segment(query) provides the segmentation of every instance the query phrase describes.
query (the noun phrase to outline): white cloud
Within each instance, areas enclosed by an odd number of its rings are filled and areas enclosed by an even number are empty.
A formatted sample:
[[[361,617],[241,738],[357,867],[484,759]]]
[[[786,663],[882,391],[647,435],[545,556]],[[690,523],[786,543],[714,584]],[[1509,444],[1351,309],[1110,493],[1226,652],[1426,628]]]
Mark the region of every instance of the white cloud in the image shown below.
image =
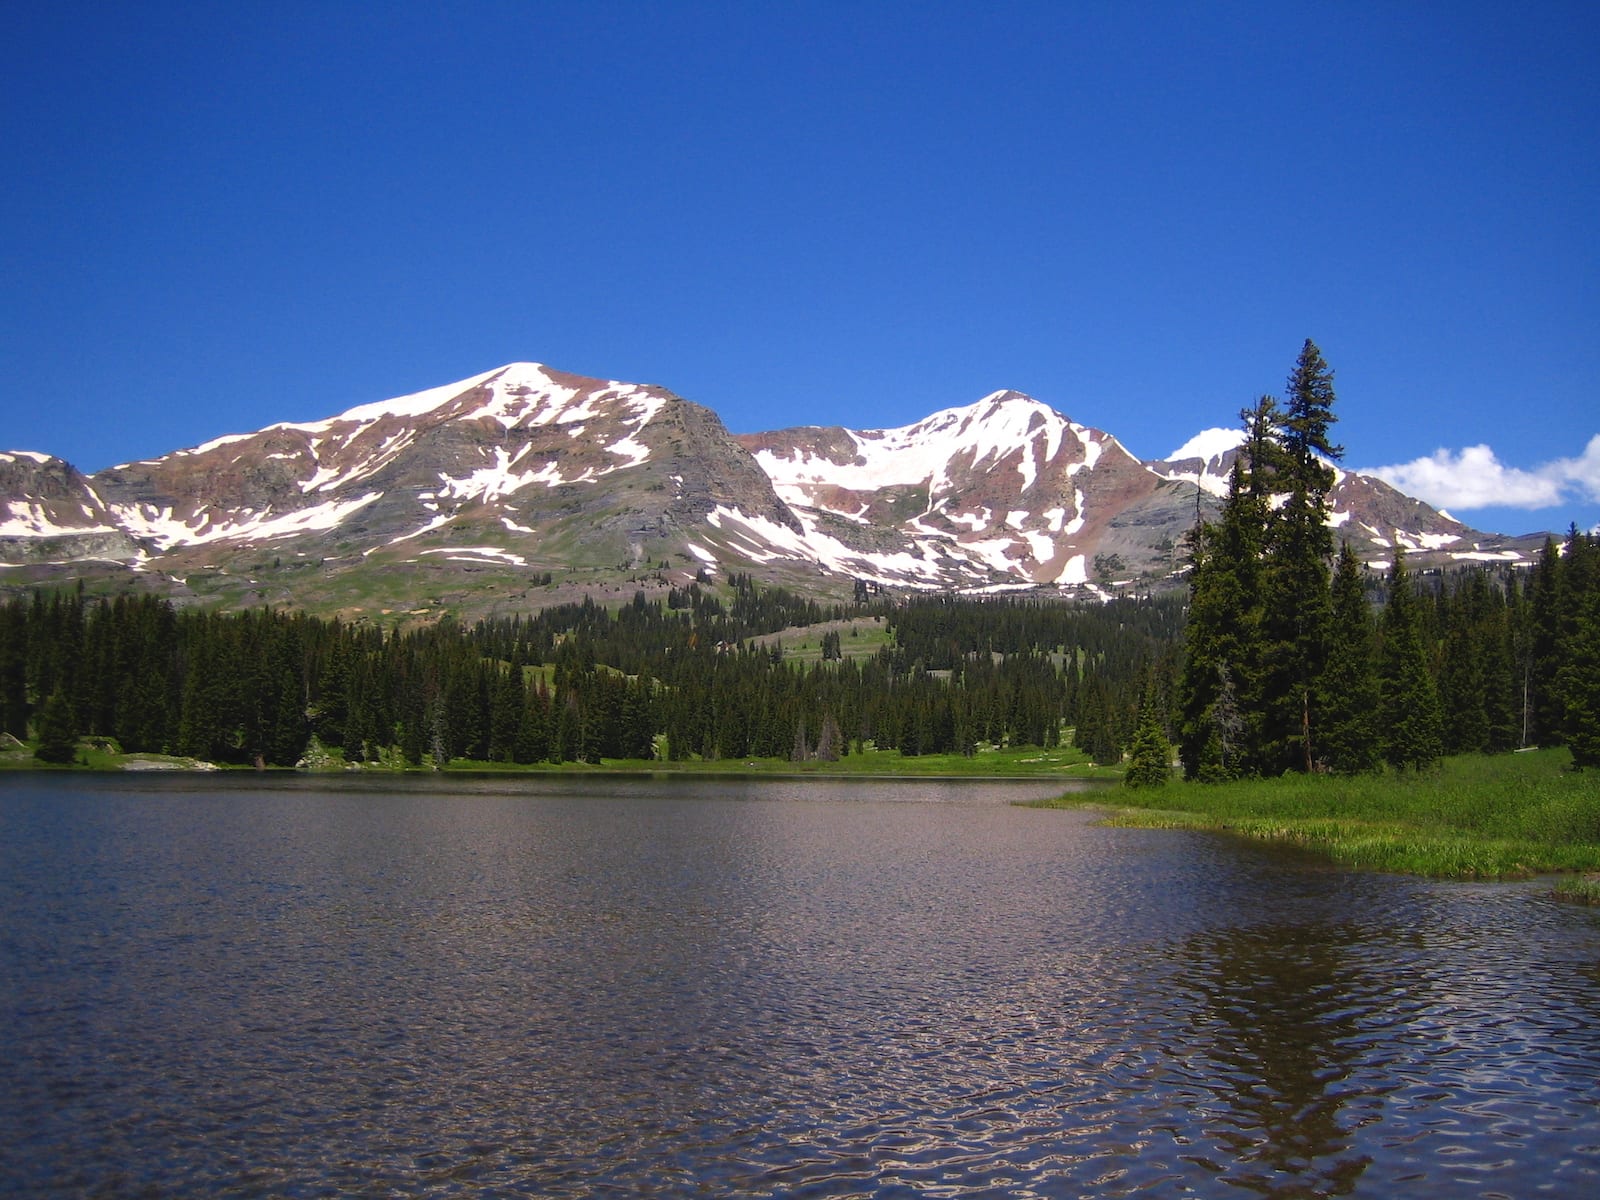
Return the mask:
[[[1600,502],[1600,434],[1596,434],[1578,457],[1557,459],[1526,470],[1502,463],[1486,443],[1456,451],[1441,448],[1432,455],[1406,463],[1362,469],[1362,473],[1374,475],[1435,507],[1462,510],[1490,507],[1537,509],[1556,506],[1577,498]]]

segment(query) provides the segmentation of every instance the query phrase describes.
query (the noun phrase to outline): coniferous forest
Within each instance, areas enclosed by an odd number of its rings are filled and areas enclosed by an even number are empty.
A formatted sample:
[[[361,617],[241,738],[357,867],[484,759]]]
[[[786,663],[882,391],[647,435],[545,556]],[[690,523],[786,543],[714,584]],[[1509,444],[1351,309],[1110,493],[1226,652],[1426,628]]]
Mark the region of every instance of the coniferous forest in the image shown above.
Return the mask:
[[[89,602],[77,593],[37,594],[0,607],[0,730],[37,740],[39,758],[70,762],[79,737],[113,738],[124,752],[171,753],[220,763],[288,766],[300,762],[313,738],[352,761],[558,763],[629,759],[839,758],[868,743],[907,754],[974,753],[979,743],[1052,746],[1073,726],[1099,762],[1120,759],[1145,680],[1174,672],[1182,598],[1122,600],[1103,607],[997,600],[932,599],[826,608],[735,575],[729,597],[694,583],[655,603],[640,596],[615,611],[587,602],[462,628],[448,619],[424,628],[387,630],[265,609],[232,614],[184,610],[148,596]],[[822,660],[804,663],[761,639],[782,629],[865,615],[891,632],[873,654],[845,655],[837,629],[822,634]]]
[[[1561,548],[1550,538],[1532,574],[1505,566],[1471,566],[1414,578],[1398,545],[1385,579],[1372,579],[1346,545],[1336,553],[1327,497],[1341,449],[1332,442],[1333,373],[1308,339],[1288,381],[1286,400],[1266,396],[1240,414],[1246,436],[1219,519],[1198,524],[1191,536],[1190,602],[1175,715],[1179,753],[1187,777],[1204,781],[1311,771],[1358,773],[1388,766],[1401,771],[1429,769],[1445,754],[1506,751],[1521,746],[1567,744],[1578,767],[1600,764],[1600,539],[1572,529]]]

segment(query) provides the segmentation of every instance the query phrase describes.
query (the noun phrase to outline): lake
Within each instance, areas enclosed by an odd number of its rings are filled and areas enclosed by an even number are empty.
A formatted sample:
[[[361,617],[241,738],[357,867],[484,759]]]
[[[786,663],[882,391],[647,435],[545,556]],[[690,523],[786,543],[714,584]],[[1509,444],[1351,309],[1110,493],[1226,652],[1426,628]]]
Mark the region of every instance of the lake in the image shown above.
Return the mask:
[[[0,776],[0,1178],[7,1193],[40,1196],[970,1197],[975,1196],[1600,1196],[1600,917],[1547,899],[1548,884],[1464,884],[1342,872],[1304,856],[1207,834],[1098,828],[1091,813],[1015,807],[1063,786],[1046,782],[764,780],[572,777],[29,776]]]

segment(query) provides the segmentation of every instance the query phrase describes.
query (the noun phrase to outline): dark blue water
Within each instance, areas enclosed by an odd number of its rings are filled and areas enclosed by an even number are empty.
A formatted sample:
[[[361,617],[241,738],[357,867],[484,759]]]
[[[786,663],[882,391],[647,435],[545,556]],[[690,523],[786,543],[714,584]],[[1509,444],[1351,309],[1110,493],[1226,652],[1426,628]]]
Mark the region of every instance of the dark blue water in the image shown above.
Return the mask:
[[[1314,1196],[1600,1196],[1600,922],[1588,911],[1551,903],[1539,885],[1468,885],[1350,874],[1219,837],[1096,828],[1086,814],[1011,807],[1048,785],[559,779],[469,781],[0,776],[0,1178],[7,1193],[47,1196]]]

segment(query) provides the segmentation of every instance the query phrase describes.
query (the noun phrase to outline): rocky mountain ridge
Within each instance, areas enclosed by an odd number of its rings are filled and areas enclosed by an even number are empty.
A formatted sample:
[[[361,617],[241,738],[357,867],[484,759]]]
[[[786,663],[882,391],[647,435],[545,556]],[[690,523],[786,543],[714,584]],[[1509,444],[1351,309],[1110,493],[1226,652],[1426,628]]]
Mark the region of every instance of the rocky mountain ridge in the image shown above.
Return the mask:
[[[1173,581],[1195,514],[1214,513],[1234,451],[1222,440],[1192,459],[1141,463],[1108,433],[1080,425],[1022,393],[1002,391],[898,429],[799,428],[731,436],[713,412],[659,387],[580,377],[534,363],[515,363],[446,386],[354,408],[323,421],[279,424],[85,476],[62,460],[33,452],[0,453],[0,587],[17,588],[81,579],[98,587],[138,586],[219,603],[278,603],[366,616],[456,611],[467,615],[541,606],[582,592],[671,586],[699,572],[740,571],[822,593],[841,591],[856,579],[887,587],[981,591],[1035,589],[1091,594]],[[1536,544],[1481,534],[1369,477],[1340,472],[1331,522],[1375,564],[1394,543],[1438,560],[1528,561]]]

